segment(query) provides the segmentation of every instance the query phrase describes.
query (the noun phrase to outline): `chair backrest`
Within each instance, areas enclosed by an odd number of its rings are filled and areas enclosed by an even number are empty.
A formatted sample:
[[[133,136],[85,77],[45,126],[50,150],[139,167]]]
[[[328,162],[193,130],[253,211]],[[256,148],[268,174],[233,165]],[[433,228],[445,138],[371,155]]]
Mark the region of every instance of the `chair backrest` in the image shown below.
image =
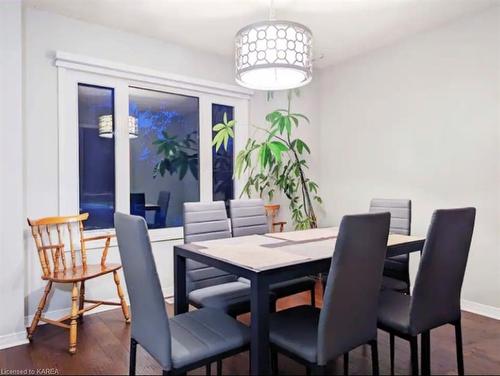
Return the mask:
[[[131,336],[157,360],[164,370],[170,370],[172,366],[171,355],[171,336],[166,308],[150,242],[146,223],[143,217],[124,214],[116,212],[114,216],[115,227],[120,255],[132,312],[132,331]]]
[[[145,205],[145,193],[131,193],[130,196],[130,212],[131,214],[140,216],[144,218],[145,218],[146,214]]]
[[[171,194],[169,191],[160,191],[157,203],[160,208],[156,213],[155,216],[155,224],[160,227],[165,227],[166,225],[166,221],[168,212],[168,208]]]
[[[247,199],[245,200],[230,200],[230,212],[232,232],[233,237],[258,234],[261,235],[269,232],[269,228],[266,213],[264,206],[264,201],[261,199]]]
[[[391,216],[390,233],[395,234],[410,235],[411,231],[411,200],[405,199],[384,199],[376,198],[371,200],[369,209],[370,213],[391,212]]]
[[[218,201],[214,202],[194,202],[184,203],[184,243],[190,243],[200,241],[227,238],[231,237],[225,205],[224,201]],[[237,277],[221,270],[192,260],[187,260],[186,266],[187,272],[187,288],[188,292],[197,289],[223,283],[235,281]]]
[[[373,214],[351,215],[344,216],[341,222],[325,290],[323,307],[320,314],[318,330],[318,364],[323,365],[340,355],[358,346],[376,338],[377,332],[377,312],[379,293],[381,287],[383,266],[386,254],[390,220],[390,213],[375,213]]]
[[[68,264],[65,251],[69,248],[71,260],[70,268],[74,268],[80,265],[87,266],[87,257],[85,244],[83,235],[84,227],[83,222],[88,219],[89,213],[84,213],[79,215],[71,216],[48,217],[37,219],[28,219],[34,241],[37,248],[40,263],[42,270],[44,276],[48,276],[52,273],[68,269]],[[107,244],[106,250],[109,245]]]
[[[474,227],[476,208],[461,208],[459,209],[443,209],[434,211],[425,242],[412,296],[410,311],[410,328],[413,333],[418,333],[460,319],[460,296]]]

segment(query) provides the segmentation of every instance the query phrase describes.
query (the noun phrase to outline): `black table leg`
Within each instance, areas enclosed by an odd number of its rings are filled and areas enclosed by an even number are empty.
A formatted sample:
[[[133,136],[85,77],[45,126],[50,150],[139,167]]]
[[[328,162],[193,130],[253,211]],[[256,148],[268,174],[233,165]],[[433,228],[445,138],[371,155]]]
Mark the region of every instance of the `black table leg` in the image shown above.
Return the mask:
[[[174,248],[174,313],[175,315],[187,312],[188,310],[188,304],[186,286],[186,258],[177,254],[175,247]]]
[[[265,279],[257,275],[251,282],[251,369],[250,371],[252,375],[270,375],[269,342],[269,310],[270,306],[269,299],[269,284]]]

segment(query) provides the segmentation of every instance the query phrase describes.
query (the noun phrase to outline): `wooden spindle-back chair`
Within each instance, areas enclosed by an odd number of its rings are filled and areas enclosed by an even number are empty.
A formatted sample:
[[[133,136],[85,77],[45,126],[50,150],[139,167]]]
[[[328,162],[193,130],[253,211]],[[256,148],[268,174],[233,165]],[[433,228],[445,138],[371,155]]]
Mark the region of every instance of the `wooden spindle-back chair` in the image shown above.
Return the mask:
[[[106,262],[107,255],[113,235],[102,235],[85,237],[83,222],[89,217],[88,212],[80,215],[60,217],[48,217],[35,220],[28,220],[37,250],[42,270],[42,279],[48,281],[34,317],[31,326],[27,328],[29,341],[31,340],[39,321],[58,326],[69,330],[69,351],[72,355],[76,352],[77,332],[77,321],[83,321],[83,313],[102,305],[117,305],[121,306],[126,323],[130,322],[129,312],[120,283],[118,272],[122,265],[118,264],[110,264]],[[52,287],[53,283],[72,283],[72,298],[71,313],[57,320],[53,320],[43,317],[42,313]],[[114,279],[120,303],[114,302],[85,299],[85,281],[113,272]],[[87,264],[87,242],[104,241],[104,246],[99,264]],[[91,304],[85,306],[85,302]],[[69,324],[64,322],[70,320]]]

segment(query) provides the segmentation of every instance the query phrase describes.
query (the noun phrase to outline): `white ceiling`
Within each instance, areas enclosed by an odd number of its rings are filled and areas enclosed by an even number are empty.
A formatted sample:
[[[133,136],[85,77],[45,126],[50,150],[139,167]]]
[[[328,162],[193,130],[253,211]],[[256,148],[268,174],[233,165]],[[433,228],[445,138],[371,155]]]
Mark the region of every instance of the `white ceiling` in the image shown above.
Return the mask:
[[[497,0],[274,0],[276,18],[296,21],[306,24],[314,33],[315,57],[324,56],[316,62],[319,67],[326,66],[383,46],[421,31],[428,30],[465,15],[480,11],[498,3]],[[236,32],[247,24],[268,18],[270,0],[24,0],[26,6],[34,7],[90,22],[100,24],[223,55],[230,57],[233,53],[233,39]]]

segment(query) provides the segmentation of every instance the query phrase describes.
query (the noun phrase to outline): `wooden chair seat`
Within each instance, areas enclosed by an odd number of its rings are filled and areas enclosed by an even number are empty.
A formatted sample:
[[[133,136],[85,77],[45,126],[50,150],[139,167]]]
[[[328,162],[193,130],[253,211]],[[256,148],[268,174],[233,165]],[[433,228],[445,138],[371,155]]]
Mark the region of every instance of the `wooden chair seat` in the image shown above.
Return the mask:
[[[93,264],[84,266],[80,265],[75,268],[69,268],[65,270],[54,271],[47,276],[42,276],[42,279],[60,283],[71,282],[77,282],[84,281],[90,279],[119,270],[122,266],[119,264],[108,264],[104,265],[98,264]]]

